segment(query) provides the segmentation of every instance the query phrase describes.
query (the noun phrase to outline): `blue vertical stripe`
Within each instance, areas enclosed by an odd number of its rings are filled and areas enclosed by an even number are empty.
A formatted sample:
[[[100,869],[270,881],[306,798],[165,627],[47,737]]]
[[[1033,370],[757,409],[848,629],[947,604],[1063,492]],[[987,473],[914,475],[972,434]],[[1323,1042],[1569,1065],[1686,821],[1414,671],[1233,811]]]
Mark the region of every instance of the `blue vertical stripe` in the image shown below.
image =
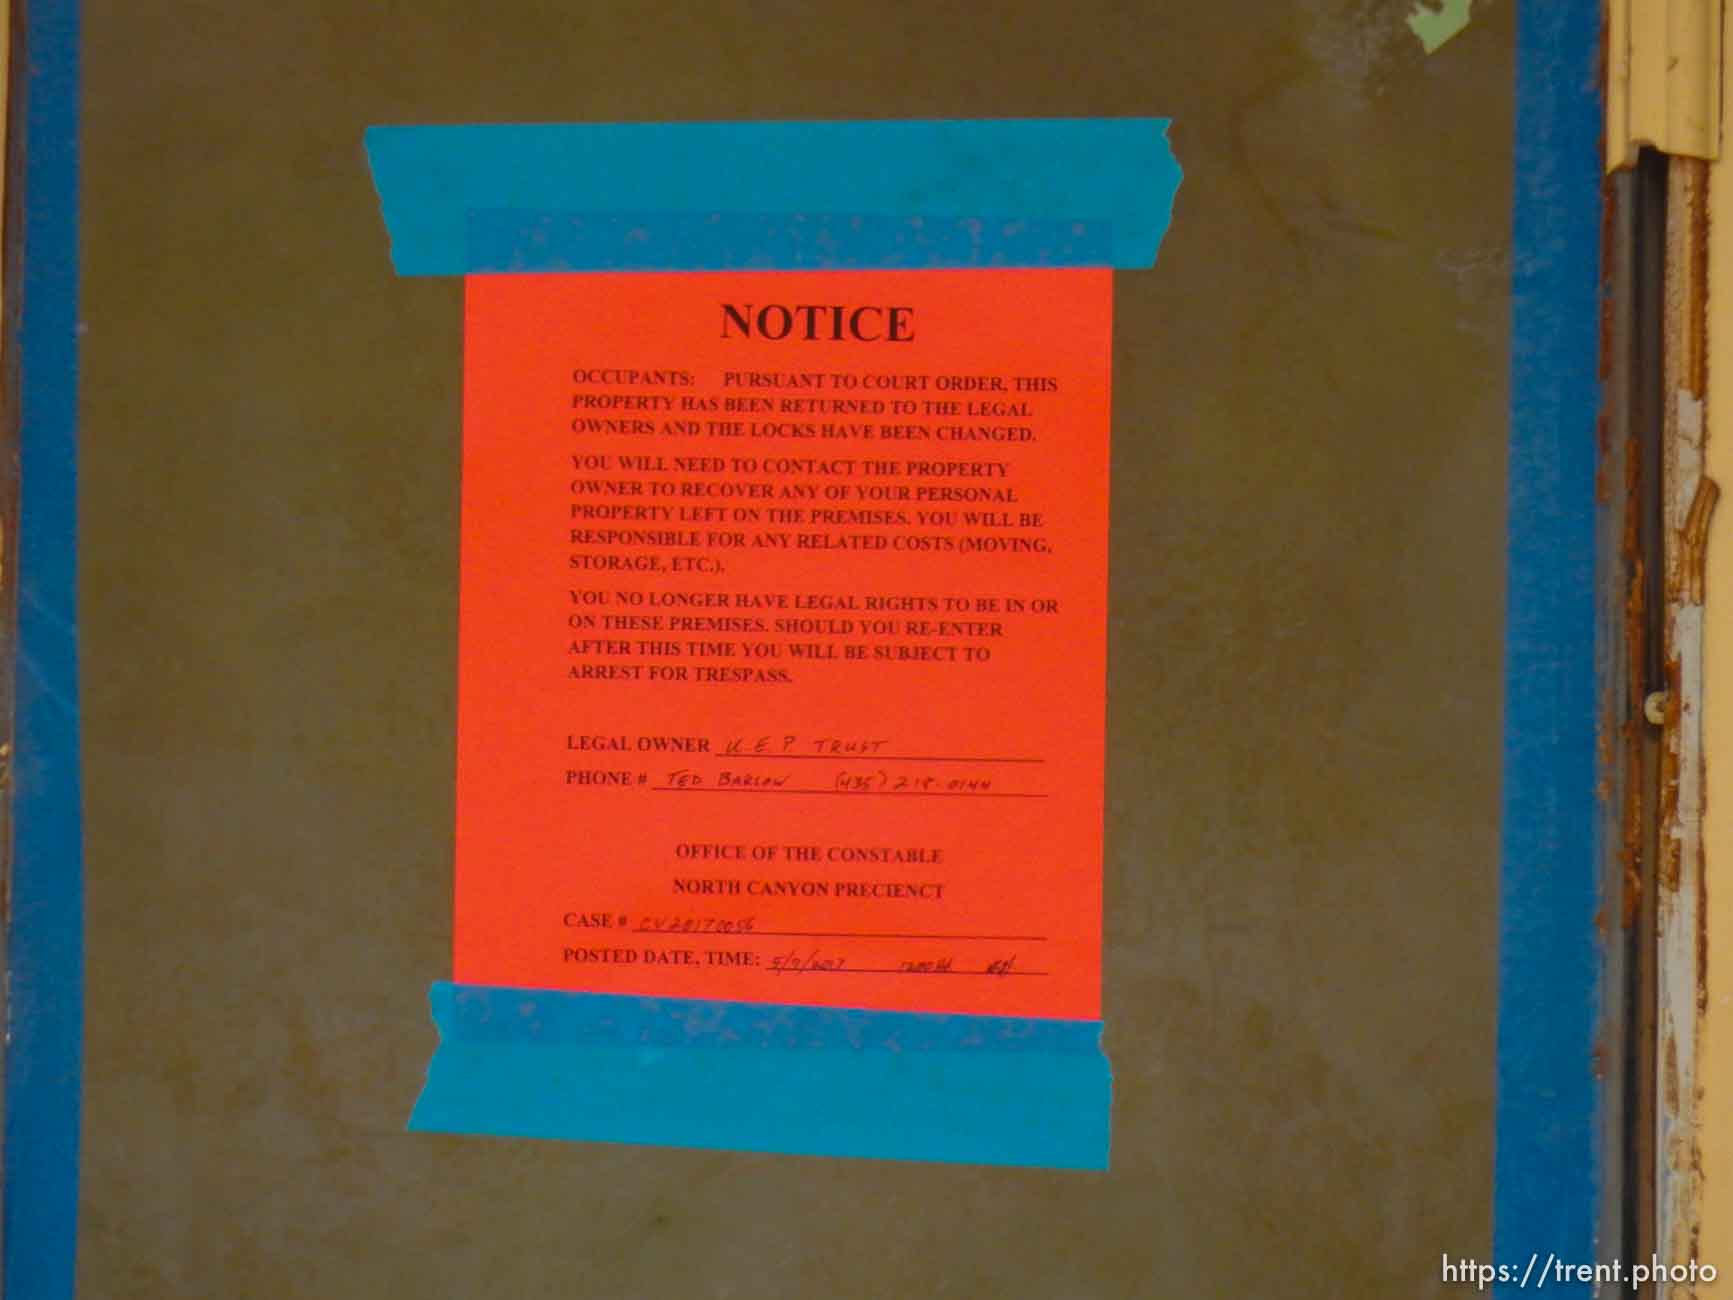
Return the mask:
[[[7,941],[10,987],[5,1105],[3,1278],[5,1300],[62,1300],[73,1295],[75,1273],[83,985],[82,886],[75,565],[78,242],[78,49],[80,24],[78,0],[32,0],[25,8],[22,317],[20,334],[21,488],[18,564],[12,895]]]
[[[1596,786],[1596,511],[1602,112],[1598,65],[1602,14],[1595,0],[1529,1],[1519,6],[1509,489],[1508,588],[1494,1253],[1499,1263],[1524,1262],[1534,1250],[1576,1263],[1596,1260],[1602,1189],[1603,1092],[1592,1057],[1601,1010],[1603,954],[1594,919],[1601,902]],[[1515,1282],[1495,1288],[1498,1295],[1518,1293]]]

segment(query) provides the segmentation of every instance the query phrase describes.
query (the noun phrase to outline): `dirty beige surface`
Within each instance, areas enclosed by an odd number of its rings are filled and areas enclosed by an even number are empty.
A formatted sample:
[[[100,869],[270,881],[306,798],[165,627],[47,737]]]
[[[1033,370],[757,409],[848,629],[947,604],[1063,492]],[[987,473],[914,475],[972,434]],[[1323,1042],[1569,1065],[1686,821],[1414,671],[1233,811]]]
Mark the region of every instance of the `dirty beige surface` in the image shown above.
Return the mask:
[[[883,1297],[1406,1296],[1440,1294],[1440,1254],[1487,1254],[1490,1210],[1512,3],[1477,6],[1474,25],[1429,59],[1400,21],[1405,4],[1342,0],[1273,4],[859,2],[684,4],[90,1],[87,6],[82,541],[90,956],[81,1294],[88,1297]],[[410,1135],[402,1128],[433,1045],[425,988],[449,970],[460,295],[456,282],[394,279],[360,143],[364,126],[384,122],[1098,114],[1169,115],[1186,179],[1159,268],[1118,277],[1105,1014],[1116,1079],[1112,1173],[1079,1175]]]

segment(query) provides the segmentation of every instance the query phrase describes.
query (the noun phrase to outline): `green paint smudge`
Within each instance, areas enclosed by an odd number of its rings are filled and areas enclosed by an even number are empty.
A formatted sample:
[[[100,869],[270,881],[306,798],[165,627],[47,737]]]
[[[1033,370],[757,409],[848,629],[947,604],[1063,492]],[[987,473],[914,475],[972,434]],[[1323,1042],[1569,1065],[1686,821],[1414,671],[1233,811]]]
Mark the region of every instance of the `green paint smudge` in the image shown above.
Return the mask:
[[[1421,42],[1428,56],[1466,28],[1470,20],[1471,0],[1441,0],[1440,7],[1433,9],[1419,3],[1406,19],[1407,25]]]

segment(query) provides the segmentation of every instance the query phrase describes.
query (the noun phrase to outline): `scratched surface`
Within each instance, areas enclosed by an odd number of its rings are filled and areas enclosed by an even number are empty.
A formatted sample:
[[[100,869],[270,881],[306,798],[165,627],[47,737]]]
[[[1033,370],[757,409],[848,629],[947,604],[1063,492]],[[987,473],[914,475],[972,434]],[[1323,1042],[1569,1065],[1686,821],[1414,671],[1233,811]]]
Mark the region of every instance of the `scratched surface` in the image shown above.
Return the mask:
[[[107,1296],[820,1297],[1406,1296],[1440,1294],[1440,1254],[1486,1255],[1490,1217],[1513,3],[1490,5],[1430,58],[1403,21],[1409,5],[1351,0],[1218,7],[1080,0],[979,7],[898,0],[688,5],[221,3],[87,5],[82,591],[90,917],[81,1294]],[[425,991],[449,972],[460,286],[392,276],[359,134],[371,122],[1069,115],[1168,115],[1186,178],[1159,268],[1117,279],[1105,1007],[1116,1082],[1113,1171],[1080,1175],[439,1137],[402,1131],[433,1044]]]

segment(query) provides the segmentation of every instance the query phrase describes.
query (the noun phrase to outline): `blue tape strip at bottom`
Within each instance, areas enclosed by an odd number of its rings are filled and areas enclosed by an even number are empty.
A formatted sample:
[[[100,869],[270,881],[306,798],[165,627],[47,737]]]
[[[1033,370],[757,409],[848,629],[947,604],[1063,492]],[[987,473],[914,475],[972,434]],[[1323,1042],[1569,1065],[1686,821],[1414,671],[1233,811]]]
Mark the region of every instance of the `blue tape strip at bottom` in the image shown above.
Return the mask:
[[[1111,1070],[1100,1046],[1102,1023],[681,1000],[460,985],[434,983],[429,996],[441,1040],[408,1126],[411,1130],[798,1154],[1077,1169],[1106,1169],[1109,1155]]]

